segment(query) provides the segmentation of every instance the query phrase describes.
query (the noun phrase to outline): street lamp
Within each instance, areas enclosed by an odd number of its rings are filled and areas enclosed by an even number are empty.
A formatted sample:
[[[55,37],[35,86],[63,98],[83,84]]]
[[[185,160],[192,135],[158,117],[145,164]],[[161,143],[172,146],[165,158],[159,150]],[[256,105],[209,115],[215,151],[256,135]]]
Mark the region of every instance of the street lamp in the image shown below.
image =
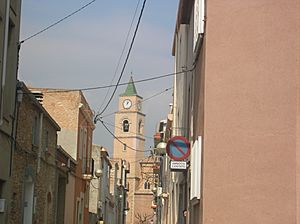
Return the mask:
[[[160,155],[165,155],[166,153],[166,149],[167,143],[163,142],[159,142],[161,143],[158,143],[154,150],[155,152],[155,154]]]
[[[102,169],[97,169],[95,172],[95,176],[99,179],[101,177],[103,173]]]
[[[98,190],[97,205],[97,215],[99,219],[101,216],[102,203],[101,200],[101,180],[100,178],[102,177],[103,173],[102,169],[98,169],[94,171],[96,172],[94,173],[98,180]]]

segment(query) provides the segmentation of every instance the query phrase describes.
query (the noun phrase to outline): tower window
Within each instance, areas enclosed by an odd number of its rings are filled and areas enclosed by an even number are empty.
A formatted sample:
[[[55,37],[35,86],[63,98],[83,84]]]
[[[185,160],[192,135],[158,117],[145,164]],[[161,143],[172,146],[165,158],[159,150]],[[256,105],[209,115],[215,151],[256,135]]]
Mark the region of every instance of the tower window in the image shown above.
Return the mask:
[[[129,121],[128,120],[124,120],[123,123],[123,132],[129,132]]]
[[[151,187],[151,185],[147,180],[144,184],[144,189],[150,189]]]
[[[141,134],[142,134],[142,120],[140,120],[138,124],[138,133]]]

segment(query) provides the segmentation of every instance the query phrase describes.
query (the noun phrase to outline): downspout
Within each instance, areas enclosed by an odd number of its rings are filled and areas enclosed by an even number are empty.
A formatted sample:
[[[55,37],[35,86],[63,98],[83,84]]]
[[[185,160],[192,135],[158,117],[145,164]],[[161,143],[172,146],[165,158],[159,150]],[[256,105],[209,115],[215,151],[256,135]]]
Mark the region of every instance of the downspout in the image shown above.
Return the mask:
[[[3,102],[4,98],[3,95],[4,91],[5,83],[7,68],[7,57],[8,43],[9,27],[10,1],[11,0],[7,0],[6,2],[5,21],[4,35],[3,46],[3,59],[2,64],[3,64],[2,68],[1,81],[1,91],[0,112],[0,125],[2,125],[3,121]]]
[[[13,124],[12,127],[11,135],[12,139],[11,149],[10,156],[10,177],[13,171],[13,155],[15,150],[17,146],[17,135],[18,121],[20,104],[21,104],[23,97],[23,92],[20,85],[22,85],[22,83],[18,84],[17,85],[17,89],[15,97],[15,101],[14,114],[12,124]]]

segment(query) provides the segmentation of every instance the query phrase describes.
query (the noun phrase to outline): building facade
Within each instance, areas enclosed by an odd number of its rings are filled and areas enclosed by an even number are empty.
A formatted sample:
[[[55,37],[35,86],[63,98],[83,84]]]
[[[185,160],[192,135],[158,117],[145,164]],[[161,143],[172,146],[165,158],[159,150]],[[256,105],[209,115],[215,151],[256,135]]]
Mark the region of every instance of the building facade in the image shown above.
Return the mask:
[[[300,25],[299,10],[300,4],[298,0],[290,1],[288,5],[283,1],[272,2],[268,1],[226,1],[180,0],[173,49],[176,71],[186,71],[181,75],[176,75],[174,82],[174,110],[173,131],[182,127],[187,131],[172,133],[188,137],[192,142],[191,166],[187,175],[182,179],[179,174],[174,176],[170,193],[174,214],[169,215],[168,223],[179,221],[194,223],[246,223],[299,223],[300,212],[299,199],[299,138],[298,134],[299,124],[299,91]],[[187,182],[187,189],[182,191],[188,213],[187,217],[183,217],[180,208],[180,193],[182,180]],[[178,189],[179,193],[173,194]]]
[[[95,127],[93,121],[93,117],[92,112],[82,92],[80,91],[57,90],[53,89],[38,89],[36,88],[31,91],[43,94],[43,105],[49,113],[61,127],[61,130],[58,134],[58,144],[62,146],[67,153],[76,161],[76,169],[75,174],[70,176],[67,186],[66,202],[68,205],[65,210],[65,223],[74,223],[79,224],[88,223],[89,219],[89,193],[90,185],[89,183],[93,173],[91,153],[92,149],[92,141],[93,131]]]
[[[8,223],[8,214],[10,203],[10,190],[11,188],[9,179],[12,171],[12,154],[14,150],[16,112],[15,105],[17,78],[18,56],[18,48],[19,38],[20,22],[21,0],[5,0],[0,2],[0,156],[0,223]]]
[[[141,171],[139,184],[135,193],[134,192],[135,198],[135,209],[134,213],[135,223],[151,223],[152,220],[153,224],[156,220],[155,216],[156,208],[154,205],[156,204],[154,194],[156,194],[158,190],[158,178],[159,162],[156,157],[150,156],[145,158],[139,162]]]
[[[56,160],[57,138],[57,132],[61,129],[58,125],[43,107],[35,97],[27,88],[23,82],[19,84],[17,111],[18,109],[16,140],[16,146],[13,155],[13,165],[11,181],[11,205],[9,215],[9,223],[29,223],[55,223],[56,211],[58,204],[56,192],[57,192],[57,171]]]
[[[67,191],[67,184],[74,179],[76,170],[76,161],[59,145],[58,147],[57,145],[56,156],[57,173],[56,177],[57,189],[56,195],[57,195],[56,217],[56,223],[58,224],[62,224],[66,223],[64,220],[68,218],[65,212],[67,207],[69,207],[69,204],[67,200],[67,195],[70,195]]]
[[[104,147],[97,145],[93,145],[92,150],[92,157],[94,161],[94,170],[97,174],[91,182],[90,195],[89,207],[90,215],[90,223],[95,223],[95,220],[99,220],[99,219],[104,221],[104,223],[111,224],[115,223],[114,220],[115,215],[114,214],[114,200],[113,196],[110,191],[111,187],[110,185],[112,165],[109,159],[108,153]]]

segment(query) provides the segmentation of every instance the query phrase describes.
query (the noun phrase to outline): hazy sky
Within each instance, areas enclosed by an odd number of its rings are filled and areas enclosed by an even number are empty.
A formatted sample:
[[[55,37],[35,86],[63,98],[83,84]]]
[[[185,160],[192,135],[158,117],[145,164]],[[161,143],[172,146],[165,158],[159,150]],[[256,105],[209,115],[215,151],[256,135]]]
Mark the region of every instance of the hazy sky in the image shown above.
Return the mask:
[[[97,0],[87,8],[40,35],[25,42],[21,48],[20,60],[19,79],[23,81],[28,85],[36,87],[67,88],[77,88],[99,86],[110,84],[115,72],[117,65],[138,0]],[[127,82],[132,72],[134,80],[138,80],[172,72],[174,71],[174,59],[171,54],[172,45],[176,19],[178,0],[148,0],[144,12],[134,46],[121,82]],[[24,0],[22,3],[21,40],[33,34],[84,5],[90,1],[76,0]],[[153,136],[157,122],[166,117],[172,97],[172,91],[169,91],[143,103],[143,111],[146,115],[145,130],[145,136]],[[136,84],[138,94],[145,98],[149,97],[173,85],[173,77]],[[110,152],[112,149],[113,139],[102,126],[99,122],[94,132],[93,142],[105,146]],[[83,92],[93,110],[98,111],[104,99],[107,89]],[[114,99],[104,114],[108,114],[117,111],[118,95],[124,92],[125,86],[118,88]],[[143,1],[140,0],[140,4],[130,37],[132,36]],[[153,145],[152,138],[146,138],[146,149]],[[114,115],[104,118],[106,122],[114,124]],[[120,65],[123,64],[131,38],[130,38],[124,55]],[[120,67],[113,83],[115,83],[120,73]],[[114,127],[108,126],[113,131]]]

